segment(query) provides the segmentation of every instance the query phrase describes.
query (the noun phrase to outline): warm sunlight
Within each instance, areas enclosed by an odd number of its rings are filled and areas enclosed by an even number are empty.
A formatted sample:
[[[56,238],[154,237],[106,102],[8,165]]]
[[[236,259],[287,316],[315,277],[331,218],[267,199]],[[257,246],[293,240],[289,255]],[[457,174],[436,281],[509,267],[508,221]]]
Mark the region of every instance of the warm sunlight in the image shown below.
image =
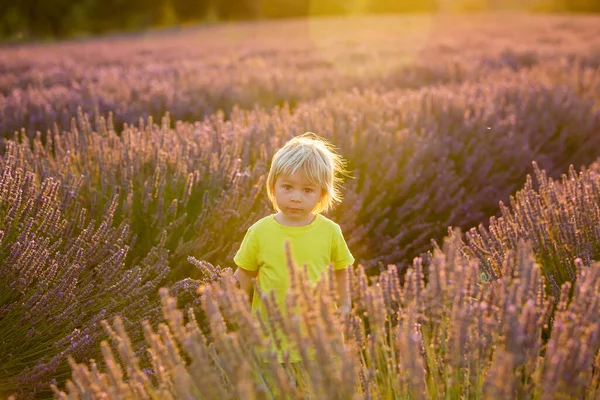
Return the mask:
[[[0,400],[353,399],[600,399],[600,3],[595,0],[84,0],[22,0],[0,8]]]

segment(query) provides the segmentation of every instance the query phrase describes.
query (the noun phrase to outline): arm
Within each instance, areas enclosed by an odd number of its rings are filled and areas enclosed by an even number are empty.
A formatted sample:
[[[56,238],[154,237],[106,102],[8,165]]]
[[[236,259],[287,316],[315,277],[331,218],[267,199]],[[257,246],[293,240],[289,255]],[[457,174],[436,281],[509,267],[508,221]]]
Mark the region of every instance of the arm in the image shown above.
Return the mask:
[[[337,312],[343,318],[349,314],[351,307],[351,301],[349,279],[349,268],[351,268],[355,260],[347,246],[340,227],[336,223],[336,229],[333,240],[332,249],[332,260],[334,263],[334,276],[339,299],[338,309]]]
[[[338,312],[341,317],[345,317],[349,314],[351,307],[351,300],[349,287],[348,272],[348,267],[343,269],[335,270],[334,275],[336,283],[336,287],[338,292],[339,298]]]
[[[239,283],[240,287],[248,296],[250,298],[252,293],[253,287],[253,279],[258,275],[258,271],[251,271],[238,267],[233,275]]]
[[[233,275],[241,289],[247,294],[249,299],[252,299],[253,289],[253,279],[257,277],[258,273],[258,247],[256,243],[255,230],[251,226],[247,231],[241,244],[234,258],[234,262],[238,268],[236,270]]]

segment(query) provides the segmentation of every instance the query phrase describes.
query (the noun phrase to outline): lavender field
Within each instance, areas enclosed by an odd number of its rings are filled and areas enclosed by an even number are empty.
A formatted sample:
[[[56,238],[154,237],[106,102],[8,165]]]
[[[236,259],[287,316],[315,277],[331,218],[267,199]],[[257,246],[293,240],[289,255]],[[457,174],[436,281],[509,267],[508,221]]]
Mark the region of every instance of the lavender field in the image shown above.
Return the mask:
[[[600,289],[600,16],[486,14],[465,16],[379,16],[236,23],[0,49],[0,398],[130,399],[145,398],[254,399],[285,398],[369,399],[422,398],[600,398],[600,327],[597,322]],[[340,224],[357,262],[351,276],[353,312],[345,323],[336,323],[333,311],[335,292],[328,277],[316,289],[297,283],[288,302],[303,306],[309,335],[272,305],[267,326],[253,318],[247,301],[231,281],[232,259],[248,226],[271,211],[264,186],[271,156],[290,136],[315,131],[332,141],[347,160],[354,177],[345,182],[344,202],[328,216]],[[257,350],[266,345],[260,331],[270,324],[284,329],[305,357],[303,369],[291,369]],[[308,357],[308,348],[319,348],[317,361]]]

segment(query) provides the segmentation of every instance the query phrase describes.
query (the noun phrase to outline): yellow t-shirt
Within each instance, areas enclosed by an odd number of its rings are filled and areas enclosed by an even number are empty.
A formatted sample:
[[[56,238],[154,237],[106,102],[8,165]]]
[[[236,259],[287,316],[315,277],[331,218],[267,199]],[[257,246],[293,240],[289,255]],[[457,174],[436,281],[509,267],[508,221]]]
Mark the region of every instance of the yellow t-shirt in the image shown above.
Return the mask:
[[[284,309],[286,296],[289,286],[289,273],[285,253],[285,242],[289,240],[293,260],[298,268],[308,267],[309,280],[314,284],[327,269],[332,264],[335,270],[345,269],[354,263],[354,258],[348,248],[339,225],[318,213],[312,223],[304,226],[285,226],[276,221],[274,215],[267,216],[259,220],[248,229],[240,247],[234,258],[234,262],[241,268],[251,271],[258,271],[257,281],[260,289],[263,293],[269,294],[273,291],[280,307]],[[252,310],[266,316],[265,307],[259,296],[255,293],[252,303]],[[290,352],[290,362],[300,361],[299,355],[294,352]]]

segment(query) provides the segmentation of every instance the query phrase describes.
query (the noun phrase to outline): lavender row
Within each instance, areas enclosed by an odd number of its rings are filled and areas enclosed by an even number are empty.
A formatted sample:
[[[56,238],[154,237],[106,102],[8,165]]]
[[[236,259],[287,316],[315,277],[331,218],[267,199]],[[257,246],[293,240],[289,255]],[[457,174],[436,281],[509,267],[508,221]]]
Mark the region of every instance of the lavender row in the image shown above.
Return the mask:
[[[560,179],[554,180],[535,164],[535,181],[528,175],[525,187],[510,197],[509,205],[500,204],[501,217],[491,217],[488,228],[482,225],[467,232],[462,251],[479,261],[487,279],[496,279],[504,275],[502,263],[508,253],[514,252],[518,245],[519,241],[526,240],[530,242],[554,296],[558,297],[562,283],[575,281],[578,269],[592,265],[600,258],[600,163],[594,163],[588,168],[582,168],[578,174],[572,165],[567,174],[561,175]]]
[[[136,246],[132,227],[116,214],[116,201],[108,205],[103,211],[91,216],[78,197],[84,182],[81,178],[49,176],[31,168],[17,144],[8,142],[0,167],[0,292],[0,364],[2,368],[0,379],[0,398],[16,393],[21,398],[49,398],[49,384],[63,382],[69,374],[67,356],[83,361],[100,355],[98,346],[102,333],[100,321],[119,316],[130,329],[136,351],[143,355],[141,320],[157,323],[161,318],[156,289],[172,283],[172,295],[178,295],[194,290],[200,282],[168,282],[169,264],[164,234],[143,256],[133,258],[130,250]]]
[[[460,243],[450,239],[441,251],[435,251],[426,281],[421,259],[416,259],[401,285],[395,266],[390,266],[371,286],[362,268],[358,268],[351,280],[354,309],[345,324],[337,320],[334,313],[335,294],[332,275],[313,288],[304,281],[291,262],[290,271],[296,275],[286,304],[289,310],[299,310],[300,318],[288,317],[264,294],[269,315],[260,322],[252,315],[246,295],[236,289],[232,277],[226,276],[200,292],[210,329],[199,327],[192,312],[183,313],[166,291],[162,291],[162,308],[166,323],[154,329],[144,324],[146,342],[152,355],[152,367],[144,369],[133,352],[127,332],[120,319],[104,324],[114,346],[102,342],[105,370],[92,359],[89,364],[71,361],[72,377],[63,389],[52,386],[59,399],[103,398],[268,398],[272,395],[279,398],[317,398],[342,399],[451,397],[545,399],[565,397],[598,398],[600,333],[596,318],[600,300],[600,264],[577,271],[577,284],[563,284],[559,300],[548,296],[541,270],[530,248],[521,242],[516,251],[505,258],[503,280],[480,282],[478,262],[460,255]],[[277,346],[277,340],[267,339],[265,333],[278,330],[302,356],[302,365],[295,367],[279,363],[270,346]],[[551,327],[547,326],[554,302],[558,303]]]
[[[257,218],[270,212],[263,185],[270,158],[277,147],[294,134],[312,130],[329,138],[349,161],[355,178],[346,181],[346,201],[330,215],[343,225],[354,255],[368,269],[380,263],[410,264],[412,258],[430,249],[430,239],[442,239],[449,225],[469,229],[499,212],[498,203],[520,188],[534,160],[552,176],[558,176],[572,164],[577,168],[592,162],[599,156],[600,111],[596,108],[595,88],[600,88],[599,74],[558,67],[519,73],[503,80],[412,90],[398,90],[382,94],[375,91],[331,94],[319,100],[300,103],[293,111],[287,108],[235,110],[227,121],[221,113],[192,124],[171,121],[167,117],[159,124],[141,120],[137,126],[129,126],[118,135],[108,120],[91,121],[82,113],[68,132],[49,135],[47,141],[26,139],[19,147],[26,164],[43,176],[80,181],[79,200],[96,220],[114,200],[116,222],[128,221],[138,241],[130,251],[133,259],[145,255],[157,242],[157,237],[166,232],[165,246],[171,253],[172,277],[196,276],[186,259],[189,254],[217,265],[228,265],[246,228]]]
[[[82,200],[86,177],[65,173],[75,165],[64,164],[55,176],[51,163],[65,161],[46,159],[45,169],[28,161],[29,154],[23,151],[26,147],[8,141],[0,165],[0,292],[0,361],[3,371],[0,381],[0,398],[16,393],[19,398],[49,398],[50,384],[63,382],[68,376],[67,356],[81,361],[100,356],[101,320],[119,316],[131,330],[135,349],[142,359],[146,358],[140,321],[145,320],[156,324],[161,319],[157,295],[159,286],[170,285],[171,293],[184,301],[203,281],[186,279],[175,281],[169,278],[170,266],[169,251],[166,247],[166,232],[161,233],[142,254],[133,225],[122,216],[116,196],[100,210],[88,207],[90,199]]]
[[[0,167],[0,199],[3,206],[0,212],[0,281],[8,283],[0,288],[0,333],[5,338],[0,345],[0,363],[5,368],[0,382],[1,396],[17,392],[24,396],[48,397],[50,382],[63,382],[68,373],[67,354],[79,361],[97,357],[100,320],[118,315],[134,329],[132,339],[141,358],[145,358],[140,322],[143,318],[155,322],[159,319],[157,292],[159,286],[170,285],[172,294],[187,302],[201,281],[172,278],[171,265],[193,269],[203,278],[202,263],[191,263],[185,260],[190,254],[212,258],[210,253],[229,253],[234,245],[221,224],[229,224],[227,217],[229,210],[232,221],[241,216],[235,211],[253,208],[252,191],[259,192],[254,178],[259,180],[264,168],[252,174],[240,165],[239,153],[242,145],[219,132],[187,126],[180,135],[165,122],[162,126],[142,123],[118,136],[99,120],[95,131],[83,113],[69,133],[50,135],[43,144],[39,136],[33,140],[7,141]],[[238,237],[244,227],[231,222],[233,231]],[[185,278],[191,274],[184,270],[176,274]],[[184,135],[194,135],[194,140],[184,140]],[[244,215],[248,223],[256,214]],[[225,123],[214,116],[216,125]],[[221,238],[214,235],[219,231],[225,233]]]
[[[508,201],[509,195],[521,188],[533,160],[551,176],[557,177],[572,164],[577,168],[592,163],[598,156],[600,117],[597,100],[588,95],[577,94],[581,87],[598,89],[599,75],[582,75],[569,84],[571,77],[569,71],[561,78],[550,79],[543,73],[532,71],[504,81],[492,80],[488,83],[470,84],[380,94],[376,93],[334,95],[308,105],[297,107],[294,114],[296,129],[326,132],[351,162],[357,179],[348,181],[348,202],[339,209],[336,219],[360,226],[369,234],[361,238],[350,238],[360,262],[367,267],[375,263],[408,265],[415,256],[428,249],[430,238],[442,239],[449,225],[466,229],[477,225],[499,212],[498,201]]]
[[[314,99],[333,91],[356,89],[385,90],[489,79],[490,74],[498,70],[516,71],[538,65],[550,66],[560,64],[596,68],[600,65],[598,17],[583,18],[511,15],[470,17],[367,17],[352,19],[330,19],[240,24],[197,28],[175,33],[160,33],[0,50],[0,135],[8,135],[25,127],[32,137],[37,129],[45,133],[56,122],[61,129],[68,129],[71,117],[81,108],[85,113],[112,113],[117,129],[124,123],[136,123],[139,117],[153,116],[158,118],[168,111],[174,119],[194,121],[223,108],[229,114],[234,106],[250,109],[257,105],[268,106]]]

